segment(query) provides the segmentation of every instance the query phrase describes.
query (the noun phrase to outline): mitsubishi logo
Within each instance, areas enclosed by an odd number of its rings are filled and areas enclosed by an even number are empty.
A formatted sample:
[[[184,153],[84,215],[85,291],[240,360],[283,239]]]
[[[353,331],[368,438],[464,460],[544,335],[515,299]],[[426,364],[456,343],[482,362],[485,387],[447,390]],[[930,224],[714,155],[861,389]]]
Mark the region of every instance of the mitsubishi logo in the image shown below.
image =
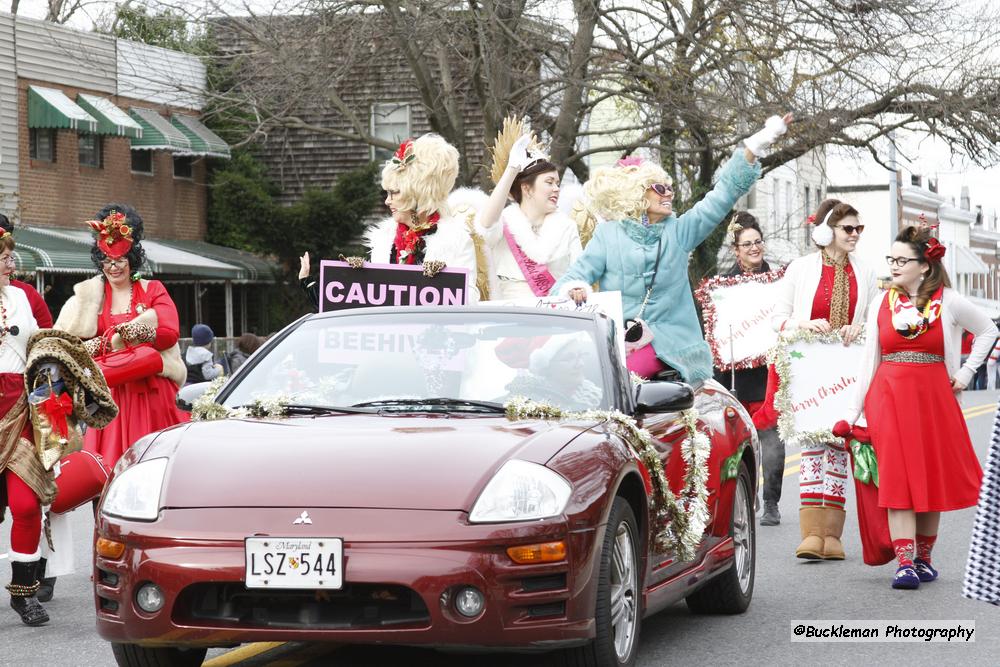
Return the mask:
[[[309,516],[307,511],[303,511],[300,516],[299,516],[293,521],[293,525],[309,524],[313,523]]]

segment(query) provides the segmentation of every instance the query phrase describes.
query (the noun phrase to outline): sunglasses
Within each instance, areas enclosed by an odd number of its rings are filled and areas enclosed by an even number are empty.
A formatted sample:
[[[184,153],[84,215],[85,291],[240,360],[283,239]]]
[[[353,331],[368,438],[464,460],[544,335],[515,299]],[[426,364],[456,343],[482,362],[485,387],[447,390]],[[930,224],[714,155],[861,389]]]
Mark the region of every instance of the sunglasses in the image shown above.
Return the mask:
[[[856,231],[859,235],[864,229],[866,225],[860,224],[862,225],[838,225],[837,227],[845,231],[849,235],[853,234]]]
[[[659,196],[664,196],[669,193],[673,193],[673,189],[671,185],[659,183],[653,183],[648,187],[652,190]]]

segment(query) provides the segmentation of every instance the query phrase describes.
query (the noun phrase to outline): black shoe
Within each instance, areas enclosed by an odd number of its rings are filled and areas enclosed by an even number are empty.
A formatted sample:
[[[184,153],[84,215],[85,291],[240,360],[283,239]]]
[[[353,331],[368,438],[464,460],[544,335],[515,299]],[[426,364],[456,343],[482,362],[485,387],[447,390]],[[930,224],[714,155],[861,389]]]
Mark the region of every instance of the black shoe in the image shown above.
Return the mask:
[[[777,504],[774,502],[766,501],[759,523],[763,526],[775,526],[780,524],[780,515]]]
[[[15,562],[11,562],[12,573],[11,584],[7,587],[11,595],[10,605],[19,615],[23,623],[30,626],[41,625],[49,621],[49,616],[35,596],[38,585],[36,576],[37,561],[27,562]]]
[[[36,595],[37,599],[41,602],[47,602],[51,600],[53,596],[56,577],[45,577],[47,562],[46,558],[39,558],[38,565],[36,571],[36,578],[39,582],[40,586]]]

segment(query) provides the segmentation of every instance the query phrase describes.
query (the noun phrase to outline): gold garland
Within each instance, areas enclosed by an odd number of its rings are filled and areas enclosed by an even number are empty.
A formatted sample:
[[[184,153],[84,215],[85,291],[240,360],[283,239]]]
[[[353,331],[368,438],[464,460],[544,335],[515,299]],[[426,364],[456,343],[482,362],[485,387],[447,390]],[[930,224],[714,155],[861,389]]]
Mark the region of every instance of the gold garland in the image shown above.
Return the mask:
[[[676,497],[670,489],[661,458],[654,445],[652,435],[645,429],[638,426],[634,419],[617,410],[606,411],[594,410],[571,412],[550,404],[517,396],[504,403],[507,416],[509,420],[540,419],[562,419],[595,420],[610,423],[648,470],[654,490],[656,512],[654,546],[661,553],[672,552],[680,561],[690,561],[694,559],[709,520],[707,480],[709,475],[708,466],[711,444],[709,437],[697,429],[697,411],[693,409],[681,412],[681,417],[687,436],[681,446],[682,457],[686,465],[683,491]]]
[[[801,329],[797,329],[787,333],[781,333],[778,344],[768,353],[768,363],[773,364],[779,379],[779,385],[774,397],[774,406],[778,413],[778,432],[782,440],[790,444],[802,444],[806,443],[821,444],[840,440],[829,429],[795,432],[793,409],[791,398],[790,384],[792,378],[790,357],[787,347],[799,341],[810,343],[818,342],[843,344],[843,339],[838,331],[834,331],[825,334]],[[852,344],[861,344],[865,338],[863,332]]]

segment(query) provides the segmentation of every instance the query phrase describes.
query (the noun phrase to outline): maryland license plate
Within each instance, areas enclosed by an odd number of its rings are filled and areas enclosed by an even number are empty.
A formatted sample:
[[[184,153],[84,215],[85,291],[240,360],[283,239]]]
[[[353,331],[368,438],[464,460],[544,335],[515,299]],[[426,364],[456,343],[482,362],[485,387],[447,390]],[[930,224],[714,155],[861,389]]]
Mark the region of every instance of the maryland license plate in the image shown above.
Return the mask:
[[[245,539],[245,583],[247,588],[292,589],[340,589],[343,585],[343,540],[339,538],[314,538],[254,537]]]

